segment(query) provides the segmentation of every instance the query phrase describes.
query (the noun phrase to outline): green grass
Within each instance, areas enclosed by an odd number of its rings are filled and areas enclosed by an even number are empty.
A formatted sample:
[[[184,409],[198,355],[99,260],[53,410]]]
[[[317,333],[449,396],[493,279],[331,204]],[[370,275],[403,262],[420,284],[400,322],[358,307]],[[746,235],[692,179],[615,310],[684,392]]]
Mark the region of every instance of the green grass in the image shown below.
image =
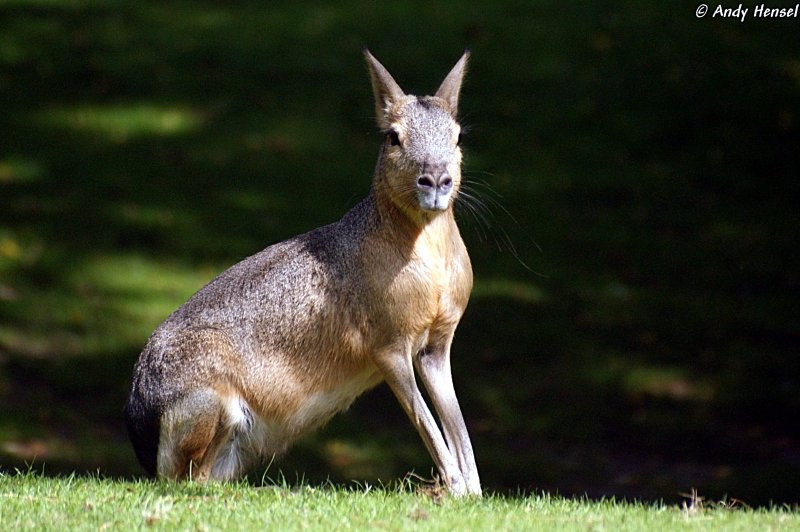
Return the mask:
[[[574,530],[757,530],[790,529],[800,526],[800,513],[789,508],[752,510],[735,503],[707,503],[696,497],[679,506],[622,502],[611,500],[593,501],[545,495],[511,497],[494,495],[459,500],[441,496],[436,490],[405,485],[397,488],[358,486],[344,488],[328,485],[291,487],[284,484],[253,486],[243,483],[198,485],[190,483],[172,484],[137,481],[133,482],[91,477],[41,477],[35,474],[0,475],[0,526],[7,530],[133,530],[137,529],[170,530],[245,530],[249,529],[290,530]]]

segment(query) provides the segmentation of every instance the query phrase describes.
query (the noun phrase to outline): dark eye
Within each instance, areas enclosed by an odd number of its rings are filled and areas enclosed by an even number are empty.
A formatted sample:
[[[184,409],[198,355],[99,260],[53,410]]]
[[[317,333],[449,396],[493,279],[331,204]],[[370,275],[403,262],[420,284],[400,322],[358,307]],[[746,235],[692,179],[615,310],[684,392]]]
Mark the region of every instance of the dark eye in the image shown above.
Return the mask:
[[[397,132],[393,130],[389,130],[386,135],[387,141],[393,146],[399,146],[400,142],[399,137]]]
[[[457,140],[457,145],[461,145],[463,138],[465,133],[462,131],[460,132],[459,132]]]

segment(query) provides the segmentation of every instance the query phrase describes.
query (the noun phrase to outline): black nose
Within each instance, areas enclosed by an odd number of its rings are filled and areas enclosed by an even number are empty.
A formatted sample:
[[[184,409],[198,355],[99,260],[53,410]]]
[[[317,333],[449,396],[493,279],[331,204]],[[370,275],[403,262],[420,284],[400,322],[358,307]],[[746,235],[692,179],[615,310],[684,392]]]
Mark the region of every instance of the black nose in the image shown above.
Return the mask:
[[[434,181],[432,177],[426,174],[419,177],[418,182],[418,187],[422,189],[431,189],[436,186]]]
[[[420,190],[429,191],[436,190],[441,193],[447,193],[453,188],[453,181],[451,177],[448,173],[445,165],[425,165],[423,172],[418,178],[417,185]]]
[[[437,179],[429,174],[423,174],[418,178],[417,185],[419,189],[426,191],[431,191],[435,189],[442,193],[447,193],[452,189],[453,181],[451,177],[447,174],[440,175]]]

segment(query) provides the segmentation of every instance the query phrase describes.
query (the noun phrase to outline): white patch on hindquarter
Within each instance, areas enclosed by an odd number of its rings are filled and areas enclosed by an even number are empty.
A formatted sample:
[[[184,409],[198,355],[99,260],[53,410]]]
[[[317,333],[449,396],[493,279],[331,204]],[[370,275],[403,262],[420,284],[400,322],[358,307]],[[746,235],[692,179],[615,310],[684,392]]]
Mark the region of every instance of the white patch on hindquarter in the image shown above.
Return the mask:
[[[223,480],[235,479],[246,473],[248,468],[267,457],[282,453],[287,448],[291,441],[283,425],[274,421],[269,421],[257,415],[246,401],[237,394],[226,399],[224,406],[229,418],[230,438],[220,449],[211,473],[212,478]]]
[[[238,395],[232,395],[223,400],[223,406],[229,417],[229,424],[232,426],[246,426],[252,419],[252,412],[250,409],[248,404]]]

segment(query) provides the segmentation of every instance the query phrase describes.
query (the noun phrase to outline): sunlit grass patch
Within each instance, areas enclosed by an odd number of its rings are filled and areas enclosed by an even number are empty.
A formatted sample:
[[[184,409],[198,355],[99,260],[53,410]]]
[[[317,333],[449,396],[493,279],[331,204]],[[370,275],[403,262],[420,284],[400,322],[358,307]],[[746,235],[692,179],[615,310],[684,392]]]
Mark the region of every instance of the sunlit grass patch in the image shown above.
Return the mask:
[[[473,285],[472,297],[477,298],[498,297],[511,299],[526,303],[540,303],[546,299],[544,292],[540,287],[531,283],[509,279],[499,278],[476,278]]]
[[[0,346],[18,354],[45,358],[68,355],[88,355],[140,348],[154,327],[193,293],[211,279],[218,268],[192,268],[171,261],[156,261],[134,254],[91,256],[81,263],[71,265],[63,286],[56,290],[48,286],[40,287],[12,277],[3,285],[6,292],[14,296],[8,301],[7,311],[15,315],[29,316],[28,320],[8,323],[0,327]]]
[[[134,529],[145,528],[190,530],[265,529],[296,530],[583,530],[651,530],[655,529],[728,530],[790,529],[800,524],[796,509],[782,508],[756,510],[715,503],[686,507],[623,502],[612,500],[567,499],[547,494],[511,497],[487,494],[482,499],[441,497],[438,492],[408,483],[392,488],[319,486],[279,484],[255,487],[245,483],[174,484],[144,481],[132,482],[90,477],[47,478],[31,472],[13,475],[0,475],[0,522],[10,530],[47,529]]]
[[[77,461],[80,457],[80,452],[74,442],[55,436],[49,436],[42,438],[18,438],[15,433],[15,427],[11,426],[7,431],[2,432],[3,436],[0,440],[0,455],[6,455],[28,463],[43,463],[48,460],[54,460]]]
[[[79,319],[84,324],[85,330],[83,337],[87,343],[86,347],[100,350],[112,343],[118,343],[117,350],[141,345],[153,328],[157,324],[214,276],[214,269],[194,269],[181,264],[167,261],[155,261],[135,254],[127,255],[100,255],[90,258],[84,266],[73,271],[71,282],[75,291],[80,295],[83,302],[71,319]]]
[[[639,394],[670,399],[677,401],[709,401],[713,396],[713,389],[710,384],[693,379],[685,368],[656,366],[651,365],[631,368],[627,371],[624,381],[625,389],[632,394]]]
[[[708,380],[692,373],[691,368],[644,360],[621,353],[606,353],[604,357],[596,353],[581,365],[581,376],[588,382],[604,388],[617,387],[629,396],[639,398],[648,397],[668,400],[681,403],[700,403],[710,401],[714,395],[714,388]]]
[[[186,107],[178,106],[159,105],[151,103],[130,103],[109,105],[97,104],[88,104],[50,109],[38,112],[35,117],[36,121],[41,124],[106,136],[114,142],[124,142],[129,139],[145,135],[170,136],[192,132],[202,126],[205,120],[201,112]]]
[[[44,172],[43,165],[38,161],[31,159],[15,157],[9,157],[5,159],[0,159],[0,185],[11,183],[19,183],[35,181],[41,178]]]

